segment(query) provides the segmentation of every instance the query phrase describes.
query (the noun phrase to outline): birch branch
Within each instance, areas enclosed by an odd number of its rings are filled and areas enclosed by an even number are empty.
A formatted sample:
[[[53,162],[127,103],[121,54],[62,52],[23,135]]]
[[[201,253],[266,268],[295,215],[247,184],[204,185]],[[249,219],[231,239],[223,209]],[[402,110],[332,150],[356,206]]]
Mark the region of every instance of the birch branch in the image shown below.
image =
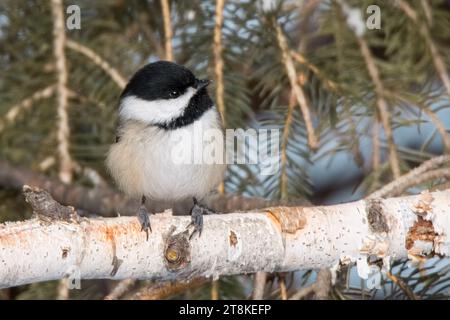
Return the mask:
[[[7,287],[68,277],[72,279],[139,279],[188,281],[192,278],[251,273],[259,271],[272,272],[284,272],[302,269],[333,268],[357,261],[359,275],[367,278],[368,258],[375,256],[383,259],[386,269],[392,259],[402,259],[411,255],[428,257],[432,254],[450,255],[450,189],[413,196],[385,199],[368,199],[351,203],[319,207],[276,207],[244,213],[205,216],[202,236],[190,240],[186,227],[190,221],[190,216],[172,216],[169,211],[151,217],[153,230],[148,241],[136,217],[99,218],[89,219],[78,216],[74,208],[62,206],[51,198],[45,191],[24,186],[25,199],[32,205],[36,218],[21,222],[0,224],[0,287]]]

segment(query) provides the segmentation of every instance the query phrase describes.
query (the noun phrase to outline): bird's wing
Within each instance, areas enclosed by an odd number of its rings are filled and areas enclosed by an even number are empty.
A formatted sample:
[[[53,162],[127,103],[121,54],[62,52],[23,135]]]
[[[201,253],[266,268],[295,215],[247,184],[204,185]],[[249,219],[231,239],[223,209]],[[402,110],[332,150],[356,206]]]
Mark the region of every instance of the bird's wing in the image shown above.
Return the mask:
[[[122,130],[123,124],[124,123],[119,122],[119,123],[116,129],[115,137],[115,141],[117,144],[120,140],[123,134],[123,128]]]

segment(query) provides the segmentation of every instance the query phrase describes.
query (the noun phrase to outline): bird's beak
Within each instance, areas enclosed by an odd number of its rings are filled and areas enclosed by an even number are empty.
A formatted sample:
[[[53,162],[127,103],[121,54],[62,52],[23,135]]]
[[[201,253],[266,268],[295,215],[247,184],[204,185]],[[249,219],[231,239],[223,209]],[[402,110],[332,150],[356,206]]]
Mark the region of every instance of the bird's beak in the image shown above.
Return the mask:
[[[211,81],[207,79],[202,79],[204,80],[197,80],[197,87],[196,85],[197,91],[202,89],[208,86],[211,82]]]

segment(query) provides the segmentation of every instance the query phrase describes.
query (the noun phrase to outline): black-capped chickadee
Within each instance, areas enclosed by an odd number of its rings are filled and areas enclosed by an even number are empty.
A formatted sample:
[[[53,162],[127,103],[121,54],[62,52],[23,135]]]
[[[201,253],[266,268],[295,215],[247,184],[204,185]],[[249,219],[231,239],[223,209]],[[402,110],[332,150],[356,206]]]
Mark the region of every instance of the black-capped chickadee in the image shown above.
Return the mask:
[[[224,146],[222,125],[220,116],[206,89],[210,81],[197,79],[189,69],[168,61],[159,61],[148,65],[137,71],[125,88],[120,98],[119,111],[119,125],[117,131],[116,143],[111,145],[106,161],[107,167],[120,189],[128,196],[141,199],[141,205],[138,211],[138,215],[143,231],[151,231],[149,215],[145,206],[146,199],[173,202],[188,199],[194,199],[194,205],[191,210],[191,223],[194,227],[191,237],[196,232],[201,233],[203,221],[203,213],[210,213],[210,209],[199,204],[196,199],[201,200],[218,186],[223,178],[225,165],[218,163],[179,163],[173,160],[173,148],[178,142],[173,138],[181,133],[191,135],[190,148],[186,148],[190,153],[203,152],[204,145],[198,139],[203,139],[201,134],[193,134],[195,124],[200,124],[201,130],[215,129],[221,131],[221,136],[212,142],[220,149]]]

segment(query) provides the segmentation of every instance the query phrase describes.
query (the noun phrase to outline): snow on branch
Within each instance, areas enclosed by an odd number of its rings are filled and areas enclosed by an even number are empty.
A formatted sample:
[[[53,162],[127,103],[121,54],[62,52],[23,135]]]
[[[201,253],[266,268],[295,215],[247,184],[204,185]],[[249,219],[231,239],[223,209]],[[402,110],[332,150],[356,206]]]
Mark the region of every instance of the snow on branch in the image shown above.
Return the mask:
[[[0,225],[0,288],[67,277],[78,277],[84,279],[121,279],[188,280],[200,277],[216,277],[223,275],[253,273],[258,271],[279,272],[303,269],[324,268],[336,269],[339,265],[357,262],[359,274],[367,277],[367,270],[374,267],[367,261],[382,260],[387,269],[391,260],[415,256],[448,255],[450,251],[450,190],[423,193],[419,195],[386,199],[376,198],[338,205],[315,207],[275,207],[249,212],[210,215],[205,217],[203,235],[189,241],[189,234],[185,230],[190,221],[190,216],[172,216],[170,211],[151,216],[153,230],[147,242],[136,217],[96,218],[89,219],[79,216],[74,208],[60,205],[45,190],[24,186],[24,194],[27,202],[32,206],[35,217],[23,222],[8,222]]]

